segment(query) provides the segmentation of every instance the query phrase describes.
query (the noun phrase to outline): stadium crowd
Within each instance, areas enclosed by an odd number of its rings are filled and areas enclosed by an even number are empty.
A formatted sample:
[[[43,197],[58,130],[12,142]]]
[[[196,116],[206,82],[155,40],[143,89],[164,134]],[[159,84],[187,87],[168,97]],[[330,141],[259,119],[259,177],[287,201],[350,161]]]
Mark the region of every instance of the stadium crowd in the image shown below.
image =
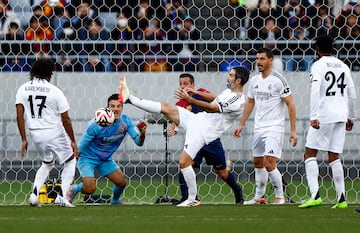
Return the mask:
[[[343,42],[337,44],[338,55],[355,71],[360,71],[360,62],[357,56],[360,44],[354,43],[360,35],[360,4],[358,0],[347,0],[339,7],[334,0],[258,0],[257,5],[251,4],[256,1],[232,0],[226,3],[234,12],[233,16],[223,13],[216,13],[214,5],[211,18],[223,15],[230,21],[235,19],[239,22],[229,25],[216,25],[209,42],[206,36],[211,26],[210,20],[203,25],[197,25],[198,19],[204,17],[195,2],[184,0],[149,0],[127,1],[108,1],[86,0],[44,0],[32,1],[32,13],[25,25],[21,23],[19,12],[14,10],[10,0],[0,0],[0,38],[7,42],[1,43],[0,64],[2,71],[28,71],[37,57],[50,57],[57,61],[59,71],[70,71],[101,72],[134,71],[200,71],[199,65],[206,57],[220,54],[220,58],[214,57],[216,61],[206,62],[208,66],[215,64],[217,71],[223,62],[229,63],[238,58],[242,62],[250,64],[255,60],[251,58],[259,47],[265,46],[272,49],[274,53],[281,60],[282,68],[286,71],[307,71],[314,60],[315,51],[312,41],[318,36],[324,33],[332,35],[336,40]],[[220,29],[220,36],[230,29],[235,36],[231,38],[237,41],[235,47],[230,46],[223,48],[215,41],[224,39],[224,36],[217,39],[216,32]],[[103,17],[104,11],[109,16],[110,20]],[[115,22],[109,27],[108,21]],[[198,15],[193,14],[195,7]],[[204,46],[202,40],[209,44]],[[240,56],[245,54],[251,56]]]

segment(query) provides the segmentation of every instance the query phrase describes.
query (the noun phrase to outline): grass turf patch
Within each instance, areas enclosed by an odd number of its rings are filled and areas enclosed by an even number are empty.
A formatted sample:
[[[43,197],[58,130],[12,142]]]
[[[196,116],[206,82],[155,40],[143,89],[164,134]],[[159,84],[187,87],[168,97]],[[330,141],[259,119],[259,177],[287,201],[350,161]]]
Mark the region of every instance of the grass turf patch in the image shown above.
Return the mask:
[[[139,205],[107,206],[103,205],[93,206],[80,205],[75,208],[65,208],[54,206],[48,206],[37,208],[26,206],[0,206],[0,220],[1,232],[23,232],[30,233],[49,232],[53,233],[74,232],[101,232],[105,233],[122,232],[150,233],[167,232],[175,233],[186,232],[242,232],[246,233],[257,232],[283,232],[300,233],[325,232],[329,233],[348,232],[358,232],[360,225],[360,214],[354,213],[354,205],[347,209],[331,209],[329,204],[315,208],[307,209],[300,209],[295,205],[276,206],[272,205],[252,206],[222,205],[204,205],[200,207],[184,208],[168,205]]]

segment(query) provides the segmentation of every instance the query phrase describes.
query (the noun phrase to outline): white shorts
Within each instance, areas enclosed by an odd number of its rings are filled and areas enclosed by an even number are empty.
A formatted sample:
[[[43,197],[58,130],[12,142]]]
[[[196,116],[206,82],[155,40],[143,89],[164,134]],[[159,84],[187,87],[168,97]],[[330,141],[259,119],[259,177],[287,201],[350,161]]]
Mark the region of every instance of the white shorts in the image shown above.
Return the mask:
[[[345,132],[346,134],[345,122],[339,122],[337,123],[321,124],[319,129],[315,129],[311,126],[307,134],[306,142],[305,146],[308,148],[325,151],[328,151],[336,153],[343,153],[343,149],[345,141]]]
[[[60,164],[61,164],[68,160],[73,154],[73,150],[71,146],[71,141],[67,134],[66,135],[65,129],[61,127],[56,129],[46,129],[30,130],[30,134],[36,148],[40,154],[42,161],[46,162],[50,162],[54,160],[53,152],[57,155]]]
[[[272,156],[281,159],[282,154],[283,140],[284,134],[283,132],[261,131],[258,131],[254,132],[252,148],[253,156],[254,157]]]
[[[178,107],[179,115],[180,122],[178,126],[182,128],[186,131],[185,134],[184,151],[193,159],[203,146],[205,146],[209,140],[212,141],[217,139],[207,138],[209,132],[204,132],[204,129],[207,129],[209,123],[203,118],[181,107]]]

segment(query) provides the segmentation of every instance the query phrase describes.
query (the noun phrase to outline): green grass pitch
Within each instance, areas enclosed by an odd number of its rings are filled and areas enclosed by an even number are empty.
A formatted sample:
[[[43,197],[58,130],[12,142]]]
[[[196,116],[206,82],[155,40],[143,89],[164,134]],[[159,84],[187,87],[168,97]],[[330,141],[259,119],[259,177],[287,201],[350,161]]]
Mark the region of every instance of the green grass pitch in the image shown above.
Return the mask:
[[[347,209],[331,209],[329,204],[310,209],[300,209],[295,205],[273,206],[275,205],[253,206],[219,205],[202,205],[201,207],[183,208],[162,204],[164,205],[134,205],[112,206],[105,205],[91,206],[79,205],[75,208],[67,208],[52,206],[47,206],[38,208],[27,206],[0,206],[0,228],[3,233],[41,233],[45,232],[58,233],[71,232],[84,233],[94,232],[111,233],[115,232],[154,233],[162,232],[167,233],[198,232],[210,233],[221,232],[241,232],[246,233],[259,232],[278,232],[301,233],[323,232],[330,233],[346,233],[359,232],[360,226],[360,215],[354,212],[354,205]]]
[[[136,196],[149,196],[146,201],[148,204],[132,204],[119,206],[103,205],[84,205],[79,196],[76,202],[76,208],[64,208],[48,204],[38,208],[16,201],[26,199],[30,188],[30,182],[20,183],[14,182],[11,187],[12,191],[15,195],[0,196],[1,200],[7,199],[8,203],[18,203],[7,205],[0,205],[0,233],[63,233],[67,232],[86,233],[111,233],[115,232],[124,233],[130,232],[139,233],[181,233],[186,232],[193,233],[250,233],[254,232],[265,233],[316,233],[354,233],[360,231],[360,214],[354,212],[354,209],[360,206],[354,203],[357,191],[348,191],[348,198],[352,201],[348,209],[331,209],[330,200],[326,201],[322,206],[309,209],[298,209],[298,204],[288,204],[280,206],[275,206],[270,204],[258,206],[241,206],[233,204],[209,204],[215,202],[221,203],[220,199],[213,199],[219,195],[219,189],[207,188],[200,189],[200,196],[206,197],[200,200],[204,204],[200,207],[182,208],[167,204],[152,204],[157,197],[164,194],[162,183],[157,183],[158,188],[148,189],[146,195],[145,190],[138,190],[139,184],[133,184],[125,189],[125,201],[132,203]],[[230,190],[226,188],[221,191],[226,194],[225,202],[232,203],[234,198]],[[252,187],[247,183],[242,186],[247,197],[253,193]],[[335,192],[331,186],[331,182],[326,182],[322,190],[323,192],[327,190],[331,193]],[[173,184],[169,191],[170,197],[179,197],[174,188],[178,184]],[[3,182],[0,186],[0,193],[7,193],[10,187]],[[97,185],[103,188],[107,194],[111,194],[111,189],[101,182]],[[306,195],[306,185],[302,189],[296,190],[300,196]],[[292,186],[290,191],[294,192],[298,182]],[[356,186],[351,188],[358,191],[358,182],[355,182]],[[216,183],[208,182],[210,187],[215,187]],[[142,183],[146,188],[148,184]],[[298,201],[294,195],[294,201]],[[268,195],[268,199],[273,198]]]

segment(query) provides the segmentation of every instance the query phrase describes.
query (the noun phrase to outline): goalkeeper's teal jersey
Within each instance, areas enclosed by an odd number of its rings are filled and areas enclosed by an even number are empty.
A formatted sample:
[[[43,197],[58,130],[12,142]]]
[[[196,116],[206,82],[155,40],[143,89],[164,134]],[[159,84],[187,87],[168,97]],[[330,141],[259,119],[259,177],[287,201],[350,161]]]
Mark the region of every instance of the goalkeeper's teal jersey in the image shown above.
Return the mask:
[[[136,126],[130,118],[126,115],[122,114],[118,120],[111,125],[106,127],[102,127],[97,124],[93,119],[89,121],[88,126],[85,133],[81,138],[78,147],[80,152],[80,156],[91,159],[99,160],[110,160],[113,154],[118,148],[125,137],[127,132],[139,147],[143,144],[139,142],[139,133]]]

